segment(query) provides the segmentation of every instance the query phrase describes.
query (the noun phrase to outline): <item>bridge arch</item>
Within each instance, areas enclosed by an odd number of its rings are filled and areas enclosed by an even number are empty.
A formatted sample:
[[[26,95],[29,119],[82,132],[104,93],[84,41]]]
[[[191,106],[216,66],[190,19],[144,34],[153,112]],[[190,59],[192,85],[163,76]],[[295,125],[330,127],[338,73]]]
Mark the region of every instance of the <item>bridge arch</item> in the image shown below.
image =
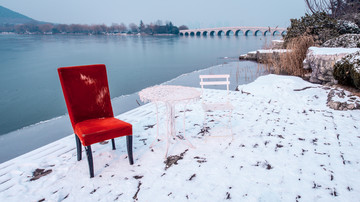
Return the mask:
[[[249,36],[249,34],[252,35],[253,33],[253,31],[252,30],[248,30],[246,31],[245,32],[245,36]]]
[[[254,36],[259,36],[263,35],[262,31],[258,30],[256,30],[254,34]]]
[[[267,30],[264,32],[264,36],[268,36],[272,35],[271,31]]]
[[[223,30],[219,30],[217,33],[217,36],[221,36],[225,35],[225,32]]]
[[[244,35],[244,32],[241,30],[236,30],[234,34],[236,36]]]
[[[199,31],[197,31],[196,34],[196,36],[201,36],[201,32]]]
[[[279,32],[279,31],[275,30],[272,34],[274,36],[278,36],[282,34]]]
[[[233,30],[229,30],[225,32],[227,33],[224,35],[229,36],[233,36],[234,34]]]
[[[208,31],[203,31],[202,36],[207,36],[208,35]]]
[[[215,36],[215,31],[213,30],[214,31],[210,31],[210,36]]]
[[[285,36],[287,33],[287,31],[284,31],[280,34],[283,36]]]
[[[182,32],[179,33],[180,36],[184,36],[184,33]]]
[[[185,36],[189,36],[189,33],[187,32],[185,32]]]
[[[190,36],[194,36],[196,34],[194,32],[190,32]]]

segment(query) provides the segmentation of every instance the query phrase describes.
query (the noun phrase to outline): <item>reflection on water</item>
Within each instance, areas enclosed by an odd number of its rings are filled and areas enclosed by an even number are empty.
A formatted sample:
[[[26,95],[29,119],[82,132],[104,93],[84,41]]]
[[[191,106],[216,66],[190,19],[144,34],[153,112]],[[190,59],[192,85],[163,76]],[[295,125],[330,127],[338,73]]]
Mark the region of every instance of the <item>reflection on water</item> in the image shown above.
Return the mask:
[[[189,37],[167,36],[156,37],[150,36],[141,37],[135,36],[82,36],[68,35],[40,36],[18,35],[0,35],[0,114],[0,135],[17,129],[62,115],[66,113],[66,109],[56,69],[59,67],[92,64],[106,64],[108,73],[111,98],[134,93],[146,87],[170,80],[182,74],[227,62],[231,58],[236,58],[241,54],[261,48],[266,40],[271,41],[271,37],[238,36],[224,37]],[[250,79],[256,75],[247,69],[240,68],[238,74],[246,74],[245,79]]]

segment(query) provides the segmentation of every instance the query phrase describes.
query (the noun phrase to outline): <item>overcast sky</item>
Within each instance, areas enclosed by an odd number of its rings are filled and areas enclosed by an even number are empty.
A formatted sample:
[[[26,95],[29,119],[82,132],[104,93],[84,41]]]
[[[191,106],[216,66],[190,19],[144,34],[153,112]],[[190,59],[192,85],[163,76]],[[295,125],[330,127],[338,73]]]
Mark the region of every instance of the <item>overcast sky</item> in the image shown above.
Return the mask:
[[[20,13],[37,20],[56,23],[64,23],[69,24],[73,23],[88,24],[106,24],[119,23],[123,22],[127,25],[132,22],[138,24],[141,19],[145,24],[149,24],[158,20],[167,21],[172,21],[175,26],[186,25],[190,28],[205,28],[225,26],[272,26],[286,27],[290,25],[290,18],[299,18],[304,15],[306,10],[304,0],[175,0],[73,0],[0,0],[0,5]]]

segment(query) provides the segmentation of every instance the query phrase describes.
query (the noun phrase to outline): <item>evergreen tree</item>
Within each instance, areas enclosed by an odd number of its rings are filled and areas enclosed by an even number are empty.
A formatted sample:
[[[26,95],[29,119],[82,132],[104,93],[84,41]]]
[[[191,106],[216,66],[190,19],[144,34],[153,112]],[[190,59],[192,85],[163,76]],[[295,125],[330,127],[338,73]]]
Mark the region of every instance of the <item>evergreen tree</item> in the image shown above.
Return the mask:
[[[139,27],[139,31],[140,33],[144,33],[146,28],[145,25],[141,19]]]

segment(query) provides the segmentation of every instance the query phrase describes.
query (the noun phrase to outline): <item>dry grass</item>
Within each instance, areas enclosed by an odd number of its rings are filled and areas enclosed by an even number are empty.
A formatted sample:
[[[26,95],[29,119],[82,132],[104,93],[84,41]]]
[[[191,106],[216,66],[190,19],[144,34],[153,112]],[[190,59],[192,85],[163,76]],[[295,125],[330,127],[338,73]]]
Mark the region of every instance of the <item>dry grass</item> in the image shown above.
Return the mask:
[[[270,56],[267,59],[266,63],[274,68],[274,73],[279,74],[283,74],[290,75],[299,76],[303,77],[307,72],[303,67],[303,60],[305,59],[307,50],[309,47],[314,45],[314,40],[312,36],[301,36],[291,40],[287,45],[287,51],[278,55],[278,57]]]
[[[262,47],[262,49],[266,50],[271,49],[275,49],[275,47],[273,43],[272,44],[272,40],[269,41],[267,37],[264,37],[264,43]]]

